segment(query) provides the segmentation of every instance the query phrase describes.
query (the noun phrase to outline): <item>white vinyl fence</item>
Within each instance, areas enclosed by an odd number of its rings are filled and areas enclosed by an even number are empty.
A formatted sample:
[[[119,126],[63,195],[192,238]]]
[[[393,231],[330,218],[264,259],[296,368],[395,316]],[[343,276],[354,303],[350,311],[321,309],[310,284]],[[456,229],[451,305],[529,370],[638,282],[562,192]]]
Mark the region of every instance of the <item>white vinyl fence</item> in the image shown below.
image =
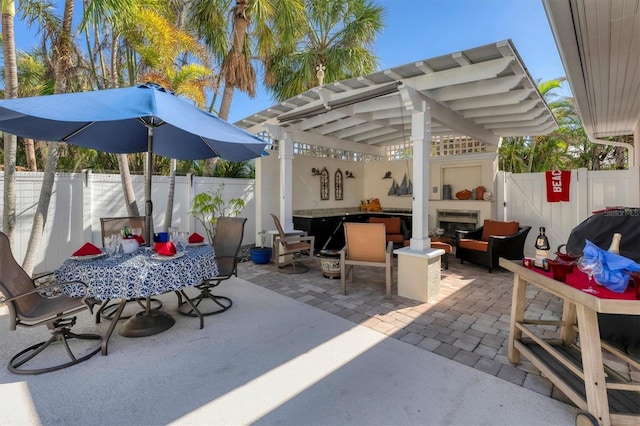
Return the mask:
[[[603,171],[589,171],[585,169],[571,170],[570,202],[547,202],[545,173],[516,174],[499,172],[497,176],[498,193],[496,199],[498,203],[497,215],[499,220],[515,220],[532,227],[525,245],[525,254],[533,256],[534,250],[534,243],[539,227],[544,226],[553,252],[561,244],[566,243],[573,228],[592,215],[592,212],[615,206],[640,207],[640,172],[638,167],[634,167],[629,170]]]
[[[100,217],[128,216],[123,194],[120,175],[86,173],[57,173],[54,188],[49,207],[42,244],[34,272],[51,271],[60,266],[65,259],[86,242],[101,246]],[[224,184],[223,199],[242,198],[246,204],[240,216],[248,218],[245,227],[243,244],[253,244],[256,238],[255,217],[254,180],[244,179],[206,178],[189,175],[176,177],[172,225],[189,232],[197,232],[206,235],[198,221],[189,214],[194,196],[199,193],[217,189],[220,184]],[[16,191],[17,195],[16,210],[16,240],[12,251],[20,264],[24,259],[43,180],[43,172],[19,172],[16,176]],[[170,180],[168,176],[154,176],[152,182],[153,219],[155,231],[163,229]],[[132,176],[133,184],[140,215],[144,217],[144,176]],[[3,211],[4,200],[0,196],[0,218]]]
[[[590,216],[592,212],[611,206],[640,207],[640,169],[636,167],[629,170],[615,171],[602,171],[572,170],[570,202],[547,203],[546,198],[545,173],[517,174],[499,172],[496,177],[496,220],[515,220],[532,227],[525,246],[525,254],[533,255],[534,240],[540,226],[546,227],[552,249],[566,242],[572,229]],[[57,174],[42,245],[35,272],[51,271],[58,267],[63,261],[86,241],[101,245],[100,217],[128,216],[119,175],[107,175],[89,173]],[[244,244],[253,244],[257,238],[255,225],[256,211],[254,180],[238,179],[204,178],[191,176],[176,177],[176,184],[172,225],[186,231],[204,233],[198,222],[188,214],[193,198],[198,193],[214,189],[224,183],[224,200],[241,197],[247,205],[240,216],[248,218],[245,228]],[[39,196],[43,173],[21,172],[17,174],[17,235],[14,255],[20,264],[24,257]],[[155,230],[162,228],[167,201],[169,176],[154,176],[152,185],[153,215]],[[144,216],[144,180],[142,176],[132,176],[140,214]],[[2,214],[3,200],[0,196],[0,215]]]

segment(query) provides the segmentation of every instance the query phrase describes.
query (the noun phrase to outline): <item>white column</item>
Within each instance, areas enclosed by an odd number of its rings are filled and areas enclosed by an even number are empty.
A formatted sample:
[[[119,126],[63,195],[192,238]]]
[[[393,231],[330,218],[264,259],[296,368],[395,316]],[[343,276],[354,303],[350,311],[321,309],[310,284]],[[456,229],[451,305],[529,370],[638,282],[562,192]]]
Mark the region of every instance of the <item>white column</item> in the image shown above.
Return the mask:
[[[293,186],[292,182],[293,178],[293,135],[289,132],[282,132],[284,137],[279,140],[280,179],[280,199],[279,218],[285,232],[290,232],[294,230],[292,214],[293,212],[292,206]]]
[[[429,164],[431,133],[431,117],[429,105],[425,101],[421,101],[423,107],[413,112],[411,118],[412,129],[411,140],[413,147],[413,200],[412,207],[413,211],[412,218],[412,237],[410,241],[410,246],[412,250],[423,251],[430,249],[430,239],[428,235],[429,191],[429,183],[430,179]]]
[[[438,296],[439,292],[441,273],[440,269],[441,257],[445,251],[441,249],[431,249],[431,243],[428,233],[429,191],[430,176],[429,169],[429,162],[431,135],[431,113],[429,103],[414,90],[406,87],[399,90],[405,104],[412,112],[411,118],[412,128],[411,139],[413,146],[413,190],[412,237],[410,241],[410,246],[395,250],[398,258],[398,295],[404,297],[425,302],[431,302]]]

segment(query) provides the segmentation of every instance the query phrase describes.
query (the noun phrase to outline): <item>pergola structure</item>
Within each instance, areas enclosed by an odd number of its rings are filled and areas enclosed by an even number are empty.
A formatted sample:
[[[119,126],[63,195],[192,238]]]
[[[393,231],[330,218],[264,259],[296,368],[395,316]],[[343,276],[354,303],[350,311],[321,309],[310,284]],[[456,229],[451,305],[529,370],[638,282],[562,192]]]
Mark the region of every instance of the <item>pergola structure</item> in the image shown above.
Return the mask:
[[[444,140],[467,137],[477,141],[481,151],[496,154],[503,137],[545,135],[557,128],[557,123],[511,41],[507,40],[411,63],[366,75],[320,86],[238,121],[236,125],[256,134],[267,132],[277,143],[280,166],[279,211],[285,230],[293,230],[292,167],[294,142],[381,156],[385,156],[385,146],[402,143],[408,135],[413,151],[412,237],[410,247],[404,250],[413,257],[430,256],[430,240],[428,232],[429,178],[429,157]],[[258,190],[256,196],[261,198],[263,190]],[[271,197],[275,188],[268,188]]]

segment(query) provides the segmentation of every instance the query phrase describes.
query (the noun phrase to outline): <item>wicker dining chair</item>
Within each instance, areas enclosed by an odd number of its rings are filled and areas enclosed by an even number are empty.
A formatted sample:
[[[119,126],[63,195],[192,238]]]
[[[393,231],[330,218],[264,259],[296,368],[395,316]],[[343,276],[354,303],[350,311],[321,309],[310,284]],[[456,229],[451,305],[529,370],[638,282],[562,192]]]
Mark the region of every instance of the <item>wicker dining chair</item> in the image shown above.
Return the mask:
[[[34,280],[16,262],[12,253],[8,237],[0,231],[0,291],[4,297],[0,301],[5,303],[9,311],[9,329],[14,332],[18,326],[31,327],[46,325],[51,331],[51,336],[48,340],[32,345],[13,356],[7,365],[10,372],[17,374],[39,374],[59,370],[84,361],[90,358],[101,350],[101,343],[95,348],[84,345],[70,345],[71,339],[90,340],[101,340],[102,336],[95,334],[77,334],[70,331],[76,322],[75,314],[88,308],[84,298],[73,298],[64,294],[55,294],[53,291],[66,283],[55,282],[36,286],[37,281],[50,275],[44,275]],[[40,360],[53,351],[45,351],[55,344],[63,345],[70,360],[52,365]],[[47,292],[53,295],[48,297]]]
[[[195,317],[199,317],[201,330],[204,324],[203,317],[221,313],[229,309],[232,305],[232,301],[229,297],[212,294],[211,290],[232,277],[237,275],[238,256],[243,239],[246,218],[219,217],[217,221],[215,235],[213,241],[213,246],[219,274],[213,278],[207,279],[195,287],[201,292],[195,297],[190,298],[183,289],[178,292],[178,312],[184,315]]]

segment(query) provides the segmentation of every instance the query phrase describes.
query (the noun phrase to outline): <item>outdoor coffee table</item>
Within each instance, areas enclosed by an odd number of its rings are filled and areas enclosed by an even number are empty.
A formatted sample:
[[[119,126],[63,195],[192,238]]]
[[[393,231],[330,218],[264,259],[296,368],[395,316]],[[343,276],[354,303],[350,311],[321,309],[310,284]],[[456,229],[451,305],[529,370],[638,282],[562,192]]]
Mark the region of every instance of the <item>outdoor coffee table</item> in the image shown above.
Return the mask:
[[[183,252],[172,258],[158,256],[152,249],[143,247],[132,253],[88,259],[69,258],[54,273],[56,278],[61,281],[82,281],[88,285],[87,296],[103,302],[113,299],[121,299],[102,344],[102,354],[106,356],[108,341],[127,301],[142,298],[146,299],[145,309],[128,319],[122,326],[120,334],[127,337],[137,337],[148,336],[162,332],[173,326],[175,321],[169,313],[158,310],[150,310],[150,297],[172,291],[179,291],[185,287],[194,286],[219,274],[213,248],[208,245],[189,247]],[[84,288],[78,284],[64,286],[61,291],[72,296],[79,297],[84,295]]]

